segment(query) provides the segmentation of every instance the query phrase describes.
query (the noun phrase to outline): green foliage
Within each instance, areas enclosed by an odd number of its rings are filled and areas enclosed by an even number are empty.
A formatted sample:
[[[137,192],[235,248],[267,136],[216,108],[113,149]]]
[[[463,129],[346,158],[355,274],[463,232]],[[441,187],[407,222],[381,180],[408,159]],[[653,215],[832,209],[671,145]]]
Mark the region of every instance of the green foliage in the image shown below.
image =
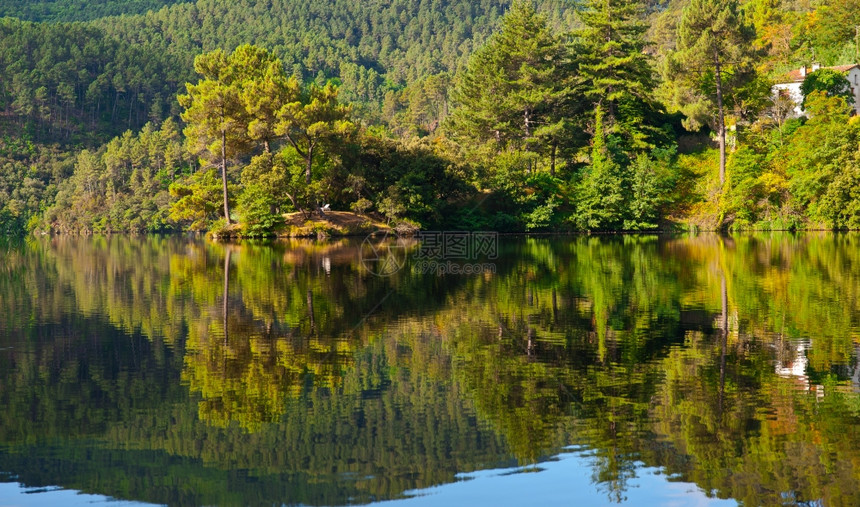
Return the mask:
[[[691,0],[684,10],[678,29],[678,48],[667,60],[664,77],[673,89],[672,104],[688,116],[685,125],[691,130],[698,130],[701,125],[709,125],[714,130],[721,128],[715,114],[721,109],[740,103],[743,98],[734,92],[753,78],[751,41],[755,34],[754,30],[746,21],[736,0],[720,0],[716,2],[701,0]]]
[[[251,237],[259,237],[271,235],[275,228],[283,222],[281,215],[273,211],[277,209],[277,203],[267,184],[256,181],[243,185],[243,190],[238,199],[239,212],[243,226],[243,235]]]
[[[623,192],[627,178],[625,169],[616,160],[607,143],[604,127],[602,107],[598,106],[595,111],[595,133],[592,143],[591,162],[582,179],[579,188],[576,219],[578,227],[584,230],[606,230],[618,228],[623,224],[624,202]]]
[[[855,230],[860,229],[860,172],[856,161],[835,175],[822,196],[816,210],[819,215],[832,227],[836,229],[850,229]]]
[[[0,135],[10,135],[42,143],[58,143],[68,146],[100,144],[128,129],[138,129],[149,121],[159,122],[170,115],[171,104],[180,84],[187,79],[190,68],[176,65],[167,55],[109,35],[101,28],[84,24],[38,24],[0,17],[0,71],[5,78],[0,82],[0,112],[4,113],[0,126]]]
[[[255,46],[243,45],[229,55],[219,50],[195,58],[195,69],[204,79],[195,85],[187,84],[188,94],[179,96],[179,102],[185,109],[181,117],[188,125],[185,130],[190,152],[201,154],[206,162],[220,166],[222,183],[224,218],[228,226],[231,221],[228,187],[230,181],[228,162],[246,157],[255,150],[264,153],[252,159],[250,169],[243,173],[246,195],[243,201],[249,233],[255,235],[270,233],[277,220],[275,210],[282,206],[282,196],[288,196],[293,206],[303,209],[314,209],[325,195],[325,183],[313,179],[315,170],[323,177],[332,161],[327,160],[315,165],[315,154],[350,136],[355,126],[348,119],[351,108],[338,102],[336,87],[329,83],[322,87],[313,84],[304,92],[295,77],[288,77],[280,61],[267,51]],[[301,159],[304,173],[303,185],[299,186],[295,176],[295,155]],[[282,150],[273,156],[275,148]]]
[[[727,115],[733,112],[736,120],[751,116],[757,112],[754,106],[762,106],[769,93],[768,86],[757,86],[756,71],[754,64],[755,49],[752,44],[755,37],[754,27],[748,24],[737,0],[691,0],[684,8],[677,30],[677,49],[669,54],[665,61],[663,73],[667,85],[670,105],[685,114],[684,126],[689,130],[697,130],[706,124],[717,134],[720,151],[719,181],[722,188],[726,179],[727,139]]]
[[[653,132],[655,121],[661,118],[653,101],[654,73],[649,57],[644,53],[646,25],[643,16],[644,4],[639,0],[588,0],[581,15],[585,28],[578,33],[579,43],[577,58],[579,63],[579,78],[584,81],[582,93],[594,104],[600,104],[605,110],[607,131],[620,133],[628,138],[629,146],[640,148],[646,145]]]
[[[762,199],[765,197],[761,182],[763,163],[762,157],[751,149],[747,147],[743,147],[731,155],[729,162],[729,177],[727,181],[728,188],[722,197],[721,206],[721,213],[732,221],[734,228],[742,229],[749,228],[758,221]]]
[[[333,192],[336,204],[346,207],[356,200],[347,196],[363,197],[374,203],[377,210],[386,214],[379,206],[383,200],[397,208],[403,207],[401,214],[426,226],[440,226],[451,203],[467,198],[474,190],[467,182],[470,178],[469,168],[436,145],[425,140],[399,141],[365,132],[357,138],[351,152],[343,153],[343,165],[350,168],[349,175],[343,175],[341,167],[332,173],[332,187],[342,189],[338,192]]]
[[[249,165],[244,168],[241,177],[242,191],[238,199],[239,212],[243,226],[243,233],[252,237],[267,236],[272,234],[276,227],[282,223],[282,214],[290,209],[292,197],[290,191],[292,178],[290,171],[285,167],[288,163],[283,156],[263,153],[254,157]]]
[[[60,154],[53,150],[35,146],[26,142],[13,142],[10,138],[0,139],[0,235],[9,235],[18,236],[32,231],[40,225],[41,211],[52,200],[55,189],[54,182],[71,174],[75,160],[67,154]]]
[[[801,85],[801,92],[803,96],[802,106],[805,108],[808,97],[815,91],[823,92],[831,96],[841,97],[850,105],[854,103],[854,95],[852,89],[851,84],[842,72],[831,69],[823,68],[810,73],[806,76]]]
[[[554,216],[554,211],[558,206],[559,204],[554,197],[550,197],[549,200],[542,204],[537,205],[533,210],[525,215],[525,227],[528,231],[545,229],[552,224]]]
[[[394,186],[390,186],[385,193],[376,204],[377,209],[386,217],[388,224],[393,220],[395,221],[403,216],[406,211],[406,206],[404,202],[404,197],[398,187]]]
[[[778,162],[783,165],[789,178],[789,190],[796,206],[805,210],[811,220],[818,223],[829,221],[831,226],[835,226],[836,210],[830,207],[836,204],[839,200],[829,200],[824,203],[820,203],[821,196],[827,193],[836,176],[855,164],[858,130],[856,121],[849,121],[850,108],[841,97],[830,97],[818,92],[812,92],[807,101],[807,112],[810,117],[809,121],[795,131],[779,153]]]
[[[228,52],[243,44],[252,44],[269,49],[283,62],[288,74],[307,84],[319,80],[316,84],[323,87],[329,78],[339,78],[345,93],[344,99],[359,104],[371,120],[400,113],[403,109],[398,106],[383,115],[383,105],[386,95],[398,93],[404,86],[417,82],[426,76],[443,72],[453,73],[462,68],[470,55],[490,34],[509,5],[509,1],[404,3],[372,5],[341,1],[332,2],[315,0],[261,2],[257,0],[230,2],[222,0],[202,0],[198,2],[177,4],[153,14],[100,20],[93,23],[120,39],[146,47],[153,53],[172,56],[179,66],[189,67],[195,55],[220,48]],[[545,0],[541,5],[545,11],[557,3]],[[565,22],[553,11],[554,22],[558,25]],[[189,79],[186,68],[181,83]],[[565,25],[572,26],[572,18]]]
[[[136,135],[129,131],[95,151],[83,150],[76,158],[73,175],[59,184],[55,202],[44,214],[45,228],[65,232],[130,232],[135,233],[171,231],[176,225],[169,217],[168,209],[172,201],[167,187],[189,169],[191,161],[182,148],[182,140],[174,122],[168,119],[159,128],[149,123]]]
[[[569,120],[565,114],[570,92],[569,75],[565,73],[567,56],[564,47],[558,37],[550,30],[545,17],[538,14],[528,2],[515,2],[503,20],[500,30],[481,48],[472,57],[467,68],[460,77],[454,96],[456,105],[451,117],[451,129],[474,155],[485,154],[491,158],[499,152],[510,149],[547,154],[559,148],[569,126]]]
[[[268,98],[281,101],[285,104],[276,112],[275,135],[284,137],[289,145],[304,161],[305,185],[310,187],[313,181],[314,159],[317,150],[323,150],[334,142],[341,142],[352,134],[355,127],[349,119],[351,107],[338,102],[338,90],[333,84],[329,83],[322,87],[312,83],[304,96],[293,96],[288,88],[287,95]],[[319,203],[321,195],[317,192],[310,192],[309,199],[304,204],[310,207]],[[292,83],[298,88],[293,79]]]
[[[840,64],[857,63],[857,56],[855,42],[856,31],[854,21],[860,13],[860,5],[854,0],[831,0],[812,5],[808,16],[796,25],[797,35],[794,45],[809,55],[819,58],[826,64]],[[841,56],[847,53],[847,58]]]
[[[245,44],[229,55],[220,50],[196,56],[194,68],[204,78],[197,84],[186,83],[187,94],[176,97],[184,110],[181,117],[187,125],[184,132],[190,152],[202,156],[205,163],[221,167],[223,216],[228,225],[231,221],[228,190],[228,161],[244,156],[250,151],[253,139],[266,139],[267,127],[253,128],[263,122],[250,116],[259,110],[256,93],[248,96],[253,102],[244,101],[246,88],[256,92],[258,87],[251,84],[264,79],[263,73],[273,67],[278,70],[282,65],[266,51]]]
[[[642,230],[681,221],[704,228],[853,227],[856,222],[854,126],[835,108],[836,122],[792,120],[790,102],[770,103],[770,85],[804,62],[855,63],[856,52],[850,18],[857,10],[854,0],[802,3],[786,0],[587,1],[577,7],[567,2],[403,2],[377,8],[352,2],[224,0],[91,2],[82,8],[76,0],[22,2],[11,0],[0,11],[40,20],[89,19],[113,12],[125,15],[82,23],[33,23],[7,17],[0,24],[0,230],[17,234],[31,230],[152,232],[211,223],[208,186],[188,177],[193,168],[221,167],[223,220],[241,219],[252,234],[272,234],[285,212],[296,210],[309,214],[322,205],[367,212],[393,189],[399,217],[429,226],[484,228],[512,231],[589,229]],[[738,174],[715,173],[686,154],[687,167],[661,152],[678,144],[680,153],[703,152],[707,139],[676,134],[682,123],[691,130],[707,125],[723,143],[720,165]],[[130,146],[183,113],[185,138],[171,134],[170,151],[163,162],[148,148]],[[807,103],[814,89],[852,100],[840,69],[822,69],[807,76]],[[180,195],[186,199],[177,224],[167,210]],[[603,109],[602,141],[598,139],[592,116],[597,105]],[[357,192],[350,176],[365,181]],[[175,181],[177,195],[166,190]]]
[[[373,205],[372,201],[366,198],[362,197],[350,204],[350,209],[355,212],[363,216]]]
[[[170,194],[175,200],[170,207],[170,218],[176,222],[183,223],[189,230],[198,232],[208,230],[220,216],[219,211],[222,205],[222,187],[214,169],[206,169],[194,173],[181,181],[170,185]]]
[[[148,11],[155,11],[165,6],[188,0],[63,0],[59,1],[49,0],[9,0],[0,5],[0,18],[8,16],[30,21],[83,21],[110,16],[142,14]]]
[[[658,229],[660,220],[664,217],[664,208],[670,201],[671,190],[677,180],[674,170],[674,150],[655,150],[655,158],[640,153],[632,163],[631,173],[631,193],[623,226],[624,230],[645,230]]]

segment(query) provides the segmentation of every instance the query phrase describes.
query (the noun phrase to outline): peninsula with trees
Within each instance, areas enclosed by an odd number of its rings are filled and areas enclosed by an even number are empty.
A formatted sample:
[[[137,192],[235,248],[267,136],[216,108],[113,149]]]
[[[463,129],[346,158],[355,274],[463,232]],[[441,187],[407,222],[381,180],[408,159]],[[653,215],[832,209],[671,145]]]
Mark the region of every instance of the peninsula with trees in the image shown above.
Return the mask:
[[[0,9],[0,233],[148,233],[200,231],[250,237],[319,232],[359,232],[369,228],[491,230],[507,232],[594,231],[860,229],[860,123],[856,115],[858,44],[852,20],[860,17],[860,4],[847,0],[804,2],[796,0],[467,0],[332,2],[317,0],[226,0],[104,2],[15,0]],[[337,230],[338,219],[351,225]]]

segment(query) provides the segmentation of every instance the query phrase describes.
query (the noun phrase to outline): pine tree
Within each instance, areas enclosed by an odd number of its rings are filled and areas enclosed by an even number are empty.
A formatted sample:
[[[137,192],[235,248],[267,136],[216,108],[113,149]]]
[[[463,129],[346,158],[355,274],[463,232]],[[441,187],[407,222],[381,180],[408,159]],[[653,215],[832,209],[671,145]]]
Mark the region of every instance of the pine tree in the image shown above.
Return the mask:
[[[718,134],[720,148],[720,186],[725,185],[726,153],[726,124],[725,119],[727,108],[739,99],[735,92],[754,79],[755,75],[752,65],[754,29],[747,24],[736,0],[691,0],[684,10],[678,29],[678,50],[667,59],[666,77],[674,86],[674,104],[687,115],[687,127],[695,130],[703,123],[709,123]]]
[[[591,157],[591,163],[580,185],[580,190],[576,221],[580,228],[586,230],[607,230],[619,228],[622,224],[624,209],[624,189],[628,183],[621,166],[616,162],[608,145],[604,125],[604,117],[602,106],[598,105],[595,110],[594,136],[592,140]]]
[[[259,65],[261,54],[256,54],[257,58],[251,58],[253,51],[250,46],[239,47],[231,56],[220,50],[200,55],[195,58],[194,68],[203,78],[198,84],[186,84],[188,94],[178,96],[179,104],[185,109],[181,116],[187,125],[184,131],[191,152],[202,155],[204,159],[219,165],[222,183],[224,216],[227,224],[231,224],[228,189],[228,161],[247,151],[251,146],[248,132],[249,116],[240,98],[242,88],[247,80],[251,59]]]
[[[250,54],[239,64],[247,66],[259,66],[261,72],[253,78],[245,80],[240,96],[242,104],[249,117],[247,126],[249,138],[261,144],[265,153],[272,153],[272,144],[278,139],[277,128],[280,111],[284,106],[301,101],[301,91],[299,81],[294,77],[288,77],[280,60],[273,57],[269,57],[267,52],[266,56]]]
[[[509,149],[537,152],[548,151],[554,153],[561,140],[565,127],[564,102],[570,97],[569,78],[565,73],[566,51],[560,40],[551,33],[545,18],[524,2],[515,2],[503,20],[501,30],[482,48],[476,52],[462,76],[454,94],[457,105],[450,124],[454,132],[469,142],[492,146],[491,153]]]
[[[306,97],[285,104],[277,113],[276,134],[284,137],[292,148],[305,160],[305,184],[310,185],[312,181],[312,170],[315,153],[319,146],[331,137],[348,135],[355,129],[349,118],[352,110],[350,106],[338,102],[338,89],[330,83],[323,86],[311,85]]]
[[[606,130],[622,132],[631,138],[631,144],[641,146],[647,137],[645,122],[654,116],[655,106],[650,98],[655,85],[654,73],[644,49],[645,43],[644,36],[647,26],[643,20],[644,7],[639,0],[587,0],[580,16],[586,27],[577,33],[579,37],[579,74],[584,83],[584,94],[595,105],[601,104],[605,110]]]
[[[198,56],[195,60],[195,69],[203,78],[197,85],[187,84],[188,95],[179,95],[179,102],[185,109],[181,117],[188,125],[184,131],[191,151],[219,164],[221,174],[225,220],[230,224],[228,185],[228,162],[247,155],[261,143],[265,152],[271,152],[271,145],[282,132],[277,132],[285,110],[291,111],[302,104],[299,86],[295,78],[287,78],[280,60],[264,49],[250,45],[242,45],[229,55],[220,50]]]

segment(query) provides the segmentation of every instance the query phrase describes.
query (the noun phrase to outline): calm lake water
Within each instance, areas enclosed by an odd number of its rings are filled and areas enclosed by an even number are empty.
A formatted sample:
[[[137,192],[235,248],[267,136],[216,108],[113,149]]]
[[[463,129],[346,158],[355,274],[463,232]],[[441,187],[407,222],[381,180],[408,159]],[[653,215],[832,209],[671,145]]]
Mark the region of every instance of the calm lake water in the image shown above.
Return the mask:
[[[775,234],[754,236],[506,238],[427,238],[424,242],[377,240],[225,245],[181,237],[44,238],[0,245],[0,505],[88,505],[120,501],[139,504],[201,505],[342,504],[380,502],[431,504],[729,505],[860,504],[860,235]]]

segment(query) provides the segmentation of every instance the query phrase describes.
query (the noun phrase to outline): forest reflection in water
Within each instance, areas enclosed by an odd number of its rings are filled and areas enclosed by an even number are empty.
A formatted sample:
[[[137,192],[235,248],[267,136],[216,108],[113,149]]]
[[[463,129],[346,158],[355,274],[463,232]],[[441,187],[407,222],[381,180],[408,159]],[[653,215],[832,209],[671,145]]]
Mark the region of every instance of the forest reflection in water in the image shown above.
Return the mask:
[[[588,450],[591,495],[622,503],[644,470],[657,469],[672,480],[694,483],[704,494],[754,504],[797,503],[860,504],[860,368],[856,367],[860,332],[860,235],[775,234],[754,236],[501,238],[491,272],[442,276],[417,269],[418,241],[402,243],[406,265],[385,277],[368,272],[361,241],[249,243],[227,245],[180,237],[41,238],[0,246],[0,411],[0,479],[35,487],[53,485],[129,500],[171,504],[350,503],[398,498],[485,469],[536,466],[572,445]]]

